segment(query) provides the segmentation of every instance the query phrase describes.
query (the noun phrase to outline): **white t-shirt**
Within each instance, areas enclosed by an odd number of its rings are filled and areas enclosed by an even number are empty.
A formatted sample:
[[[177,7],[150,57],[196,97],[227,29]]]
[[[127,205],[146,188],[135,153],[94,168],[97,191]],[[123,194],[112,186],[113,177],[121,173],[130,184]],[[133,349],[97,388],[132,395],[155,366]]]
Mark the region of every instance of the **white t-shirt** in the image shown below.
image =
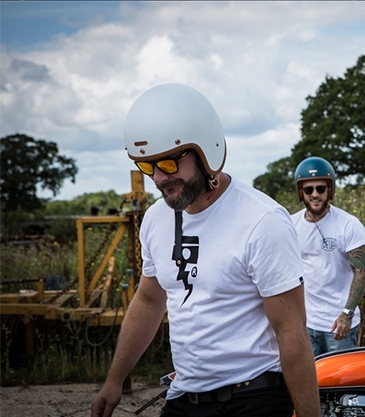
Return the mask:
[[[172,355],[176,376],[170,387],[167,399],[175,398],[185,392],[203,392],[254,378],[267,370],[281,371],[278,347],[274,332],[268,321],[263,308],[262,297],[269,297],[289,290],[301,285],[303,271],[295,231],[287,211],[266,195],[232,178],[230,185],[221,197],[204,211],[193,215],[183,212],[183,250],[184,264],[180,273],[173,258],[175,234],[175,222],[174,211],[166,205],[165,200],[159,200],[147,210],[142,223],[140,236],[142,245],[143,272],[146,277],[156,276],[162,288],[166,291]]]
[[[305,208],[291,216],[298,235],[299,244],[304,267],[305,293],[307,320],[308,327],[316,330],[329,332],[335,320],[340,314],[346,303],[354,275],[346,253],[365,244],[365,228],[357,218],[331,204],[330,210],[322,219],[315,223],[305,220]],[[360,323],[360,312],[357,307],[352,323],[353,327]]]

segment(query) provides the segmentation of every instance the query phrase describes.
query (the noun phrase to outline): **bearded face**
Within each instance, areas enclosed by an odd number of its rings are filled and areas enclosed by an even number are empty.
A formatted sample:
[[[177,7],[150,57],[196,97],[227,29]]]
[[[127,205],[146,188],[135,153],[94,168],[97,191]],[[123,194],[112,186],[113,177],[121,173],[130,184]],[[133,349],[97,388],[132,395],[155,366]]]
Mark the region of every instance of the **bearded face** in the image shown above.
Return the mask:
[[[327,182],[323,180],[311,180],[303,182],[303,191],[305,187],[313,188],[313,192],[309,195],[303,192],[303,202],[308,212],[315,217],[319,217],[324,214],[329,204],[328,193],[328,189]],[[316,188],[318,186],[325,186],[326,188],[323,193],[319,193]]]
[[[316,216],[319,216],[323,214],[326,210],[328,206],[329,202],[328,200],[324,200],[319,207],[314,207],[312,206],[310,201],[304,200],[305,208],[306,206],[307,211]]]
[[[168,205],[173,209],[177,211],[182,211],[195,202],[201,193],[206,191],[205,177],[198,167],[195,157],[195,162],[190,173],[190,178],[188,179],[177,178],[166,181],[158,185],[156,184],[157,188],[161,191],[163,197]],[[174,194],[169,194],[168,190],[179,185],[182,189],[178,195]]]

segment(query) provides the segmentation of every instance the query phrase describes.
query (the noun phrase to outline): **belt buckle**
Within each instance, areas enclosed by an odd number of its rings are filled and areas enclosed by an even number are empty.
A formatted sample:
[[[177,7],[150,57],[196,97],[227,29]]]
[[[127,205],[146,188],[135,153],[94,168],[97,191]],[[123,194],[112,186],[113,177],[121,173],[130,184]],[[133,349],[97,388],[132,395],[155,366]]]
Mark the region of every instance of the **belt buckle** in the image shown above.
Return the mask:
[[[188,397],[191,404],[196,405],[199,403],[198,396],[198,394],[196,393],[188,393]]]

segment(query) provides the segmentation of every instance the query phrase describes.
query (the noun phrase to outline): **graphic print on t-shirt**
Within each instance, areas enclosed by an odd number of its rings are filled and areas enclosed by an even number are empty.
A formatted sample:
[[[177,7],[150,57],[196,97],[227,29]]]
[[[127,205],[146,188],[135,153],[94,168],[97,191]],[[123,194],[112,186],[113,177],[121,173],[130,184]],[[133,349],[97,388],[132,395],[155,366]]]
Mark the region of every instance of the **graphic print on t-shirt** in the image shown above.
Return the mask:
[[[332,251],[337,248],[337,244],[336,239],[332,238],[324,238],[322,242],[322,249],[326,251]]]
[[[177,280],[183,282],[185,290],[188,292],[183,301],[181,305],[182,306],[190,296],[193,290],[193,284],[189,280],[189,276],[195,278],[197,275],[197,267],[195,266],[189,270],[189,265],[196,265],[198,260],[199,250],[199,240],[198,236],[182,236],[182,254],[181,258],[182,262],[179,266],[179,270],[177,276]],[[172,258],[174,261],[179,257],[176,253],[176,246],[174,246]]]

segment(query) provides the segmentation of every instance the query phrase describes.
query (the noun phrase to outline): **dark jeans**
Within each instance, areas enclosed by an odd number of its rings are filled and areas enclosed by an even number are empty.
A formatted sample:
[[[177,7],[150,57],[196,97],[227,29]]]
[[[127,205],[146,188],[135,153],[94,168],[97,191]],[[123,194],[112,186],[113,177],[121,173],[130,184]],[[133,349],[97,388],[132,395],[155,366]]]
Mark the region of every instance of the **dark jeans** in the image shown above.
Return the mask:
[[[161,412],[160,417],[219,417],[223,416],[242,417],[291,417],[293,413],[293,405],[286,387],[284,386],[273,387],[258,389],[243,393],[234,394],[229,401],[222,402],[200,403],[196,405],[190,403],[187,394],[175,399],[167,401]]]

